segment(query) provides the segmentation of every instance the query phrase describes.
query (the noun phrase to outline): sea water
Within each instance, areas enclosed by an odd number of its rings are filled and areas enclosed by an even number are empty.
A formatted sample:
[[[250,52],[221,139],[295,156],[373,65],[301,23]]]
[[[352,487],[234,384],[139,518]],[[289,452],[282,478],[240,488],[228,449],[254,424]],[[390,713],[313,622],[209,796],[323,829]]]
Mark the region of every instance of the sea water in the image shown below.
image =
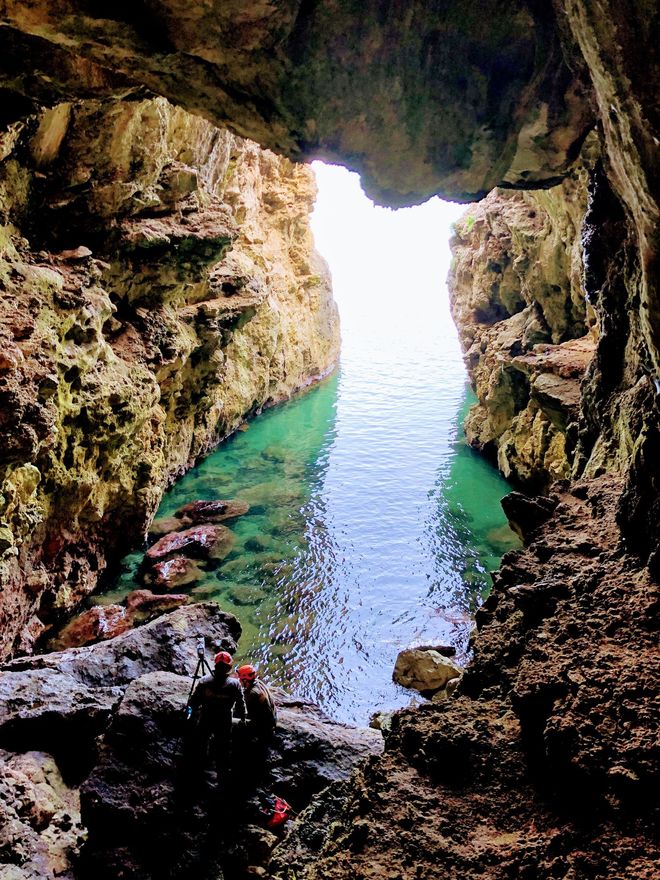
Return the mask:
[[[250,512],[228,524],[236,538],[229,556],[203,570],[201,579],[189,589],[193,601],[215,601],[240,619],[243,629],[238,659],[256,664],[266,680],[316,702],[338,721],[365,723],[372,712],[407,705],[413,695],[392,683],[392,670],[399,649],[414,643],[444,643],[456,646],[459,661],[467,660],[467,643],[475,611],[491,588],[490,574],[505,551],[517,545],[499,504],[509,487],[496,470],[466,444],[460,425],[473,399],[468,387],[455,329],[450,321],[446,286],[448,225],[463,209],[434,200],[419,208],[396,212],[375,208],[361,193],[356,177],[341,169],[316,166],[321,189],[314,224],[318,247],[329,258],[342,320],[342,353],[339,371],[313,389],[256,417],[177,483],[164,497],[158,516],[169,516],[188,501],[237,498],[249,502]],[[125,558],[121,575],[104,602],[136,588],[141,552]]]

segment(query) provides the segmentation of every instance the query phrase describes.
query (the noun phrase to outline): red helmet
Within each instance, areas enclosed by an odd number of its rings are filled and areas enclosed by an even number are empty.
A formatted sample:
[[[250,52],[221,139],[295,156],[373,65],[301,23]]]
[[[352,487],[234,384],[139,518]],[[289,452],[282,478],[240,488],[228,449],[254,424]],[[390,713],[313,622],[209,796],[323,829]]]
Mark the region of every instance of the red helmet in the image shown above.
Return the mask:
[[[237,669],[237,673],[241,684],[246,685],[252,684],[255,680],[257,676],[257,671],[254,666],[248,664],[242,666]]]
[[[230,669],[233,663],[232,656],[228,652],[224,651],[220,651],[215,655],[214,662],[216,667],[225,667],[228,669]]]

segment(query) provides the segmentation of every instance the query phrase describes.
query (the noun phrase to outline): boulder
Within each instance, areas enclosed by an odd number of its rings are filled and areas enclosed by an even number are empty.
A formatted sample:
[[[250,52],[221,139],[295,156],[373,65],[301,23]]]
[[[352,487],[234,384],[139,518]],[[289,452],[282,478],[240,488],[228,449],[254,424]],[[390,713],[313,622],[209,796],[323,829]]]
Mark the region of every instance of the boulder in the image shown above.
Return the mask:
[[[308,701],[288,695],[279,689],[273,689],[278,712],[278,728],[274,747],[271,751],[266,784],[286,799],[298,810],[329,783],[347,779],[358,761],[383,750],[383,739],[378,731],[368,728],[356,728],[332,720],[320,709]]]
[[[50,647],[60,650],[73,647],[78,647],[114,637],[121,634],[131,628],[133,624],[131,616],[125,607],[116,604],[95,606],[78,615],[65,625],[55,638],[50,641]]]
[[[177,555],[157,562],[144,572],[143,579],[150,586],[158,590],[168,591],[195,583],[201,576],[201,572],[197,563],[185,556]]]
[[[216,603],[199,604],[178,609],[143,626],[99,644],[13,660],[0,668],[0,746],[17,750],[33,749],[50,751],[64,769],[75,775],[87,773],[96,755],[96,737],[103,731],[129,683],[140,676],[156,670],[166,670],[181,676],[191,676],[197,662],[197,639],[202,635],[211,654],[219,650],[235,651],[241,628],[235,617],[222,611]]]
[[[71,648],[89,645],[114,638],[143,623],[189,602],[188,596],[179,594],[165,596],[157,595],[148,590],[135,590],[128,595],[122,605],[113,604],[93,606],[72,618],[59,632],[47,641],[48,650],[62,651]]]
[[[277,838],[254,824],[259,818],[258,807],[266,793],[275,793],[289,801],[297,812],[331,782],[347,779],[357,761],[382,750],[382,737],[374,731],[353,729],[330,720],[316,706],[275,691],[279,714],[277,731],[261,771],[250,762],[249,773],[242,773],[245,763],[238,760],[223,782],[221,802],[214,801],[213,774],[198,776],[183,762],[185,735],[184,708],[189,690],[189,679],[163,671],[146,674],[129,685],[107,732],[97,765],[81,789],[82,817],[90,836],[83,854],[84,870],[101,880],[123,876],[139,880],[156,877],[218,876],[225,866],[236,877],[249,866],[258,869],[267,863]]]
[[[208,501],[198,500],[184,505],[176,511],[175,517],[182,521],[194,523],[216,523],[241,516],[247,513],[251,507],[246,502],[239,500],[218,500]]]
[[[88,842],[83,852],[83,871],[102,880],[124,876],[139,880],[168,875],[180,853],[185,853],[191,869],[196,861],[193,856],[206,839],[202,823],[209,823],[209,810],[198,789],[193,800],[179,799],[176,784],[184,730],[183,711],[190,688],[190,679],[170,672],[159,671],[147,673],[129,684],[105,736],[97,764],[81,790],[81,810],[83,821],[89,832]],[[185,805],[191,808],[186,817]]]
[[[534,531],[550,518],[558,503],[558,498],[554,496],[528,496],[522,493],[514,491],[503,497],[501,503],[502,507],[512,529],[523,541],[527,541]]]
[[[189,597],[184,594],[157,595],[149,590],[134,590],[125,598],[126,608],[134,624],[153,618],[171,611],[188,603]]]
[[[174,516],[155,518],[148,529],[148,535],[150,540],[156,540],[175,531],[181,530],[185,527],[186,523]]]
[[[403,650],[398,654],[393,674],[393,680],[404,687],[416,690],[423,694],[436,692],[444,688],[450,680],[459,677],[462,673],[463,669],[450,659],[443,656],[435,650],[426,648],[409,648]]]
[[[190,556],[210,557],[216,559],[224,558],[230,550],[234,540],[233,534],[225,526],[210,524],[203,524],[178,532],[173,532],[164,536],[145,552],[145,564],[151,565],[175,554],[184,554]]]

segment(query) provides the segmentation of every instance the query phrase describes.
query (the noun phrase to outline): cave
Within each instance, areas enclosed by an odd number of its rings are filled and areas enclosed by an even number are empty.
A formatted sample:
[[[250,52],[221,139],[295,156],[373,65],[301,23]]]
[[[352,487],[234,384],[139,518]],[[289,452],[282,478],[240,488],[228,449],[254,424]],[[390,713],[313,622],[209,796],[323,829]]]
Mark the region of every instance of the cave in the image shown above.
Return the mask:
[[[143,724],[144,759],[130,795],[134,804],[144,799],[155,729],[190,655],[178,644],[177,625],[155,621],[144,628],[153,651],[166,645],[170,664],[164,673],[135,658],[134,629],[123,661],[111,646],[57,669],[34,650],[45,630],[94,591],[107,566],[148,531],[164,489],[252,415],[328,374],[338,357],[338,326],[327,270],[314,251],[307,221],[315,194],[308,163],[318,158],[356,170],[373,201],[395,208],[419,204],[436,195],[468,205],[453,238],[452,306],[478,402],[465,423],[469,441],[517,485],[503,506],[524,547],[506,555],[476,619],[472,660],[450,697],[395,713],[381,755],[364,743],[342,743],[342,779],[309,782],[306,807],[283,839],[251,839],[263,862],[250,873],[279,880],[326,878],[650,878],[657,874],[657,661],[660,353],[657,60],[660,11],[655,3],[573,0],[404,3],[345,0],[275,3],[157,0],[113,4],[91,0],[5,0],[0,5],[0,335],[0,608],[1,792],[0,871],[13,878],[155,877],[143,850],[159,846],[156,812],[140,814],[144,839],[111,807],[113,763],[129,730]],[[92,845],[81,862],[60,861],[78,846],[70,788],[55,806],[22,821],[13,790],[57,777],[82,788]],[[236,626],[213,611],[208,621],[214,647],[235,650]],[[219,877],[222,867],[197,851],[196,876]],[[268,268],[285,253],[288,267],[275,285]],[[184,821],[181,846],[194,849],[195,824]],[[367,758],[349,775],[347,752]],[[116,681],[103,676],[106,663],[117,663]],[[42,841],[65,841],[54,857]]]

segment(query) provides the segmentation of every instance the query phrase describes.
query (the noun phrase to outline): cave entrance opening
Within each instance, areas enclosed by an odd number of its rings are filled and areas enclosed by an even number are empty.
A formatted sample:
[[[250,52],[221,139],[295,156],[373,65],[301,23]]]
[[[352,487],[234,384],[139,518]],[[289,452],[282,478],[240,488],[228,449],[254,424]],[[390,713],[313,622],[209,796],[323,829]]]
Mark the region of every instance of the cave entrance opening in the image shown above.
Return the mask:
[[[460,426],[470,399],[456,331],[450,316],[447,289],[450,226],[465,208],[434,199],[418,207],[395,211],[374,206],[362,192],[357,176],[341,168],[316,164],[319,196],[312,220],[317,247],[329,263],[342,321],[342,354],[338,372],[291,401],[263,413],[180,480],[164,498],[158,516],[164,522],[190,501],[237,498],[251,505],[248,513],[230,522],[232,541],[222,559],[201,566],[188,590],[195,601],[215,600],[241,620],[240,662],[257,663],[270,681],[314,701],[339,720],[364,724],[373,711],[407,705],[412,693],[392,684],[392,669],[398,651],[412,643],[450,643],[457,648],[459,661],[465,660],[474,611],[490,588],[490,573],[514,540],[498,502],[509,488],[495,470],[464,443]],[[123,575],[104,599],[116,601],[140,584],[141,552],[126,559]]]

